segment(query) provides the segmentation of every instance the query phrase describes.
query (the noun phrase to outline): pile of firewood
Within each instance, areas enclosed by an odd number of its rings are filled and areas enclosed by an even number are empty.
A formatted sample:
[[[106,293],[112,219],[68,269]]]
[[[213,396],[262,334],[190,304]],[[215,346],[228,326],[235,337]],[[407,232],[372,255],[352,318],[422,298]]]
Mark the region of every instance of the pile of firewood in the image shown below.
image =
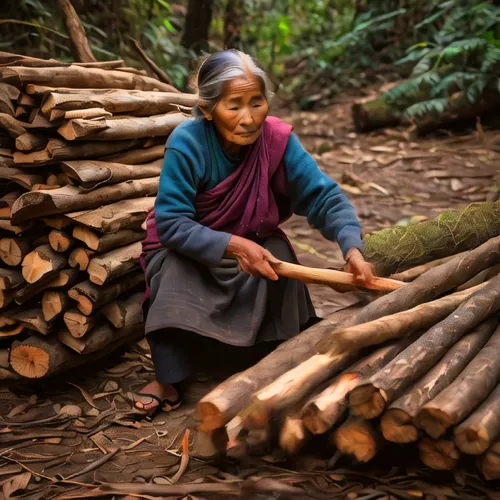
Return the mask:
[[[228,379],[202,399],[197,406],[199,433],[207,454],[217,452],[237,456],[279,448],[292,455],[324,439],[323,450],[330,444],[341,454],[349,455],[359,462],[368,462],[388,443],[417,443],[421,460],[432,469],[447,470],[454,468],[462,455],[477,455],[480,468],[487,479],[500,478],[500,365],[497,359],[500,348],[500,331],[498,313],[500,309],[500,237],[496,237],[479,246],[436,265],[432,262],[392,277],[408,281],[406,285],[366,305],[339,311],[285,343],[253,367]]]
[[[123,61],[71,64],[0,53],[0,380],[18,377],[41,378],[100,356],[142,333],[143,322],[141,304],[144,282],[139,263],[146,214],[153,206],[158,187],[166,138],[177,125],[186,119],[187,113],[195,102],[195,96],[180,93],[174,88],[131,68],[124,67]]]

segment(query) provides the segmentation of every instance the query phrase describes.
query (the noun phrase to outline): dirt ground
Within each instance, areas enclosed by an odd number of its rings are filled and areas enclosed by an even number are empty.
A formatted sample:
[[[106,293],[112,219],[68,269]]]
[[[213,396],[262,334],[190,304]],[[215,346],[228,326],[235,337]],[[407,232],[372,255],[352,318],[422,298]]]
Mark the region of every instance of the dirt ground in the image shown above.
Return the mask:
[[[334,449],[290,460],[276,453],[239,462],[228,460],[206,462],[193,457],[181,459],[181,443],[186,429],[193,424],[192,409],[197,400],[217,383],[217,379],[193,381],[186,395],[184,403],[177,411],[159,414],[152,422],[140,420],[124,397],[127,391],[138,389],[152,379],[153,369],[146,342],[142,341],[92,366],[34,385],[24,384],[0,389],[0,479],[3,489],[0,498],[59,499],[100,497],[109,498],[164,498],[290,498],[360,499],[397,498],[499,498],[498,485],[487,484],[476,474],[473,464],[465,463],[453,473],[435,473],[415,461],[416,451],[389,447],[374,462],[364,466],[355,466],[346,459],[328,463]],[[318,113],[278,113],[293,124],[305,147],[315,155],[321,168],[340,184],[355,206],[366,233],[418,216],[431,217],[450,207],[461,207],[469,203],[497,199],[499,178],[500,138],[496,131],[483,130],[480,124],[470,133],[437,132],[433,137],[415,139],[407,130],[390,130],[362,135],[353,133],[349,110],[350,98]],[[284,226],[304,265],[340,268],[343,262],[337,245],[327,241],[301,217],[294,217]],[[355,300],[352,294],[342,295],[325,288],[311,287],[311,293],[319,315],[324,316],[349,305]],[[99,487],[100,483],[124,483],[122,491],[118,486]],[[125,484],[134,482],[135,489]]]

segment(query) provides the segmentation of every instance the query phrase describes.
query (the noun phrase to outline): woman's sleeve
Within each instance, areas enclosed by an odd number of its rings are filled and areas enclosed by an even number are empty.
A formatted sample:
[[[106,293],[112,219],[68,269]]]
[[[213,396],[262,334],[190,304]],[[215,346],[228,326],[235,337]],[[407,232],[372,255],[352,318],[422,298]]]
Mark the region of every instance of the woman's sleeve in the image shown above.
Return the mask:
[[[284,161],[288,176],[289,187],[295,214],[306,216],[310,224],[318,228],[326,239],[333,241],[337,241],[344,255],[353,247],[362,250],[361,228],[356,215],[354,208],[342,191],[337,183],[320,170],[314,158],[304,149],[296,135],[292,133],[285,152]]]
[[[197,169],[190,160],[182,153],[174,149],[167,148],[160,178],[159,189],[155,204],[155,218],[159,239],[164,246],[180,253],[209,267],[215,267],[220,264],[231,236],[230,234],[213,230],[195,221],[195,198],[201,178],[201,169]]]

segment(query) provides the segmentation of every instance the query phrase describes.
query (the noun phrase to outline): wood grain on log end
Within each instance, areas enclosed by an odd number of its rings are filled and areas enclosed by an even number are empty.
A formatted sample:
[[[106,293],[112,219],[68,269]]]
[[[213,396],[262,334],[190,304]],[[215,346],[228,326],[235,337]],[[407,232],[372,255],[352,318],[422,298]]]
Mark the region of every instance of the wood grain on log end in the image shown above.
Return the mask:
[[[289,455],[294,455],[300,452],[308,442],[310,435],[301,418],[294,416],[287,416],[283,421],[279,437],[279,447]]]
[[[479,466],[484,476],[488,480],[493,480],[500,479],[500,440],[491,446],[484,455],[480,457]]]
[[[351,391],[348,396],[348,404],[353,414],[368,419],[373,419],[381,415],[385,408],[386,402],[383,391],[376,388],[370,384],[364,384]]]
[[[387,441],[399,443],[408,443],[417,441],[418,437],[418,433],[417,429],[413,423],[410,415],[403,411],[395,408],[393,409],[388,409],[383,415],[381,419],[381,428],[383,436]]]
[[[21,345],[11,351],[10,360],[11,365],[14,370],[21,375],[27,378],[34,379],[42,378],[48,371],[49,367],[49,354],[41,348],[35,346]]]
[[[348,420],[337,429],[332,435],[333,442],[337,447],[340,452],[351,456],[361,463],[365,463],[371,460],[376,454],[378,450],[378,443],[380,440],[372,423],[359,417],[351,416]]]
[[[433,470],[451,470],[456,466],[460,458],[460,454],[453,440],[445,439],[434,440],[424,436],[418,443],[419,454],[422,462]]]
[[[438,439],[445,434],[449,427],[451,427],[454,423],[446,413],[438,408],[424,407],[418,413],[414,420],[416,425],[434,439]]]

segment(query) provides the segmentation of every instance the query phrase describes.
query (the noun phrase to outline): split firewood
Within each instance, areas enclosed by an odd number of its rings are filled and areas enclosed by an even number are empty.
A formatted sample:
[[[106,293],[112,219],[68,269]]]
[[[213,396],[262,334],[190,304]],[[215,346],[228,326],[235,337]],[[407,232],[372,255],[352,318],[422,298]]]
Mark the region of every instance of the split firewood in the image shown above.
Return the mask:
[[[29,124],[24,125],[29,129],[46,129],[46,132],[50,132],[50,129],[55,129],[57,126],[57,124],[51,122],[44,117],[41,112],[40,108],[35,108],[31,110],[29,118]]]
[[[16,87],[4,83],[0,83],[0,112],[5,113],[12,116],[14,113],[14,108],[12,102],[18,100],[20,95],[20,91]]]
[[[104,69],[111,69],[123,66],[124,61],[122,60],[91,62],[64,62],[53,59],[43,59],[12,53],[2,51],[0,54],[0,66],[19,66],[38,67],[42,68],[47,67],[61,67],[74,65],[84,67],[98,67]]]
[[[139,149],[132,149],[121,153],[111,154],[100,159],[103,161],[112,162],[132,165],[148,163],[163,158],[165,154],[165,145],[154,145],[150,147]]]
[[[71,219],[68,218],[64,216],[51,216],[47,217],[41,217],[42,222],[47,225],[47,226],[58,230],[63,229],[67,227],[72,223]]]
[[[21,272],[17,270],[13,269],[0,268],[0,290],[13,290],[18,288],[24,283],[24,279]]]
[[[22,287],[15,291],[14,296],[15,302],[19,305],[21,305],[42,293],[43,291],[51,286],[51,282],[56,279],[59,272],[58,270],[51,270],[43,275],[36,281],[32,283],[27,283]]]
[[[109,343],[90,355],[82,355],[75,353],[56,338],[51,337],[43,338],[32,336],[22,342],[14,342],[11,347],[10,362],[14,371],[24,377],[32,379],[46,377],[70,368],[74,368],[80,365],[94,361],[108,354],[123,345],[144,335],[143,329],[138,328],[125,335],[123,330],[116,330],[114,338],[108,339]]]
[[[95,252],[87,248],[78,247],[73,250],[70,255],[68,259],[68,264],[69,262],[70,267],[75,268],[81,271],[86,271],[90,262],[92,256]]]
[[[50,139],[43,150],[28,153],[18,152],[14,153],[13,158],[15,164],[26,166],[33,166],[48,165],[67,160],[79,160],[104,157],[128,150],[143,145],[145,140],[132,140],[101,142],[79,143],[71,143],[58,139]]]
[[[91,260],[87,270],[91,282],[99,285],[103,285],[111,280],[127,273],[137,267],[142,250],[142,243],[139,241],[126,246],[121,247],[104,254],[93,257]]]
[[[418,437],[418,431],[413,421],[420,407],[436,396],[456,378],[490,338],[492,331],[488,328],[479,327],[464,336],[443,356],[438,363],[391,404],[381,419],[381,428],[385,439],[392,442],[405,443],[417,441]]]
[[[143,314],[142,303],[144,294],[141,292],[134,294],[125,300],[116,300],[104,306],[100,311],[105,318],[116,328],[121,328],[127,324],[131,324],[138,323],[143,321]]]
[[[107,118],[89,120],[81,119],[75,119],[69,121],[58,129],[58,133],[67,140],[72,141],[80,139],[98,141],[107,141],[142,138],[157,137],[166,137],[179,125],[188,119],[183,113],[169,113],[164,115],[159,115],[148,117],[132,117],[117,119],[105,119]]]
[[[68,233],[62,230],[58,230],[54,229],[49,234],[49,243],[51,247],[54,251],[59,253],[66,252],[75,242]]]
[[[500,478],[500,441],[496,441],[480,459],[479,464],[481,471],[486,479],[487,480],[494,480]]]
[[[500,436],[500,385],[497,386],[484,402],[464,421],[454,429],[455,442],[458,448],[464,453],[479,455],[485,452]]]
[[[384,366],[415,339],[410,337],[377,349],[351,366],[340,375],[324,390],[307,401],[303,407],[302,417],[304,425],[314,434],[322,434],[330,430],[336,422],[340,420],[347,408],[346,398],[347,394],[378,370]]]
[[[106,70],[91,67],[87,68],[76,65],[67,66],[63,71],[56,67],[47,67],[41,68],[14,66],[2,68],[0,75],[0,81],[19,87],[28,83],[35,84],[43,84],[49,82],[53,87],[100,88],[116,88],[144,90],[158,90],[168,92],[178,92],[175,88],[150,77],[137,75],[127,72],[122,72],[114,70]]]
[[[24,329],[24,325],[20,324],[14,319],[9,315],[13,312],[5,311],[0,317],[0,338],[6,338],[16,336],[23,332]],[[2,367],[9,367],[7,358],[7,366]]]
[[[452,470],[457,464],[460,457],[460,453],[456,447],[454,441],[446,438],[440,439],[432,439],[428,437],[423,437],[418,443],[419,454],[422,462],[433,470]]]
[[[134,198],[157,194],[159,178],[155,178],[141,179],[102,187],[87,193],[74,186],[65,186],[58,189],[25,193],[13,204],[11,221],[15,224],[29,220],[35,217],[65,213],[86,209],[96,208],[106,203],[110,203],[130,198]]]
[[[40,105],[40,100],[34,96],[29,95],[25,93],[21,93],[18,98],[17,101],[19,104],[28,108],[39,107]]]
[[[62,162],[62,170],[71,178],[77,181],[78,184],[85,189],[94,189],[98,186],[104,184],[113,184],[130,180],[152,177],[157,177],[160,175],[163,163],[162,158],[151,163],[143,164],[138,167],[135,165],[127,165],[116,163],[90,160],[84,161],[80,161]]]
[[[280,449],[291,455],[295,455],[300,452],[307,443],[311,434],[305,425],[299,413],[298,413],[293,413],[284,417],[279,436],[279,443]]]
[[[450,427],[459,423],[484,401],[500,381],[500,365],[497,361],[500,344],[500,326],[485,345],[455,380],[433,399],[421,407],[415,419],[416,425],[432,437],[436,439],[442,436]]]
[[[6,231],[14,234],[17,235],[24,233],[31,228],[32,224],[30,223],[18,225],[13,225],[9,220],[1,219],[0,220],[0,231]]]
[[[63,313],[70,305],[70,299],[65,290],[49,289],[44,292],[41,302],[43,315],[45,321],[51,321]]]
[[[374,301],[355,313],[343,311],[337,312],[295,337],[283,343],[269,355],[254,366],[226,380],[207,395],[197,405],[197,413],[200,424],[199,429],[206,432],[223,426],[238,414],[250,402],[251,394],[274,381],[281,375],[318,352],[318,346],[326,335],[331,334],[339,324],[346,327],[367,322],[402,311],[435,298],[467,281],[482,270],[492,266],[500,261],[500,237],[490,240],[474,250],[468,252],[466,256],[458,257],[429,271],[414,281],[399,289]]]
[[[87,334],[97,323],[100,319],[102,322],[102,318],[100,318],[96,315],[90,316],[86,316],[76,309],[72,309],[64,313],[64,323],[68,329],[68,333],[75,338],[79,338]]]
[[[44,175],[36,174],[32,173],[28,171],[11,167],[0,167],[0,179],[6,179],[17,184],[23,188],[28,190],[32,189],[34,185],[44,183],[45,179]]]
[[[60,270],[67,264],[67,260],[65,256],[59,253],[53,251],[50,245],[41,245],[28,254],[22,261],[22,272],[23,276],[28,283],[34,283],[42,278],[45,274]]]
[[[10,219],[11,215],[11,210],[12,206],[18,197],[22,194],[21,191],[11,191],[0,198],[0,218],[5,219]]]
[[[65,119],[66,111],[58,109],[52,109],[48,115],[49,117],[49,121],[53,123],[60,122],[61,122]]]
[[[68,293],[70,297],[78,302],[77,309],[84,314],[89,315],[93,313],[101,306],[116,299],[120,295],[125,292],[144,282],[144,276],[141,270],[124,276],[119,280],[107,285],[101,287],[88,281],[83,282],[70,289]]]
[[[14,299],[15,293],[14,291],[6,290],[0,290],[0,309],[3,309],[10,305]]]
[[[102,108],[86,108],[88,109],[72,110],[67,111],[59,110],[53,110],[56,111],[63,111],[63,115],[64,119],[68,120],[77,119],[87,119],[104,118],[108,118],[112,117],[112,113],[107,111]]]
[[[331,440],[340,452],[351,456],[356,459],[359,463],[365,463],[371,460],[379,450],[383,444],[383,440],[372,422],[360,418],[355,416],[351,416],[338,428],[337,428],[331,436]]]
[[[19,237],[14,238],[10,237],[8,238],[0,238],[0,257],[5,264],[11,266],[19,266],[32,249],[31,240],[27,238]]]
[[[34,330],[44,335],[48,335],[51,325],[52,324],[44,320],[42,309],[40,308],[33,308],[35,309],[23,310],[23,309],[9,314],[10,318],[18,323],[23,325],[27,329]]]
[[[53,190],[63,187],[59,185],[41,184],[36,184],[32,187],[31,191],[38,191]]]
[[[20,120],[23,121],[27,121],[27,118],[28,120],[30,114],[30,110],[24,106],[18,105],[15,110],[15,115],[14,113],[15,118]]]
[[[170,112],[176,110],[180,106],[191,108],[197,104],[197,95],[180,93],[115,90],[110,90],[106,93],[83,89],[79,92],[67,93],[60,91],[50,93],[45,100],[42,107],[42,111],[47,114],[54,109],[67,110],[80,110],[90,108],[100,108],[115,115],[121,113],[136,116],[151,116]]]
[[[87,227],[88,226],[78,225],[73,228],[73,238],[86,244],[86,246],[92,250],[99,252],[106,252],[144,239],[146,231],[130,229],[123,229],[115,233],[100,234]]]
[[[475,293],[458,307],[455,312],[430,329],[369,380],[369,383],[359,386],[349,394],[349,406],[354,414],[368,418],[374,418],[380,415],[387,405],[399,397],[404,390],[415,380],[429,371],[448,350],[454,344],[466,333],[485,320],[484,324],[479,327],[493,330],[498,322],[495,318],[487,319],[491,314],[500,309],[500,275],[486,284],[483,288]],[[442,434],[430,436],[437,438]]]
[[[48,175],[47,180],[47,184],[50,185],[64,186],[67,185],[75,185],[75,184],[69,176],[65,173],[52,173]]]
[[[35,151],[43,149],[46,147],[48,140],[45,136],[37,134],[30,132],[26,132],[16,138],[15,146],[17,150],[24,151]]]
[[[106,205],[96,209],[67,213],[66,216],[73,221],[80,224],[103,233],[115,233],[126,228],[139,228],[146,218],[148,213],[154,208],[155,197],[143,197],[137,198],[129,199]]]
[[[0,113],[0,128],[4,130],[14,139],[26,133],[27,133],[27,127],[28,129],[30,124],[21,121],[6,113]]]

